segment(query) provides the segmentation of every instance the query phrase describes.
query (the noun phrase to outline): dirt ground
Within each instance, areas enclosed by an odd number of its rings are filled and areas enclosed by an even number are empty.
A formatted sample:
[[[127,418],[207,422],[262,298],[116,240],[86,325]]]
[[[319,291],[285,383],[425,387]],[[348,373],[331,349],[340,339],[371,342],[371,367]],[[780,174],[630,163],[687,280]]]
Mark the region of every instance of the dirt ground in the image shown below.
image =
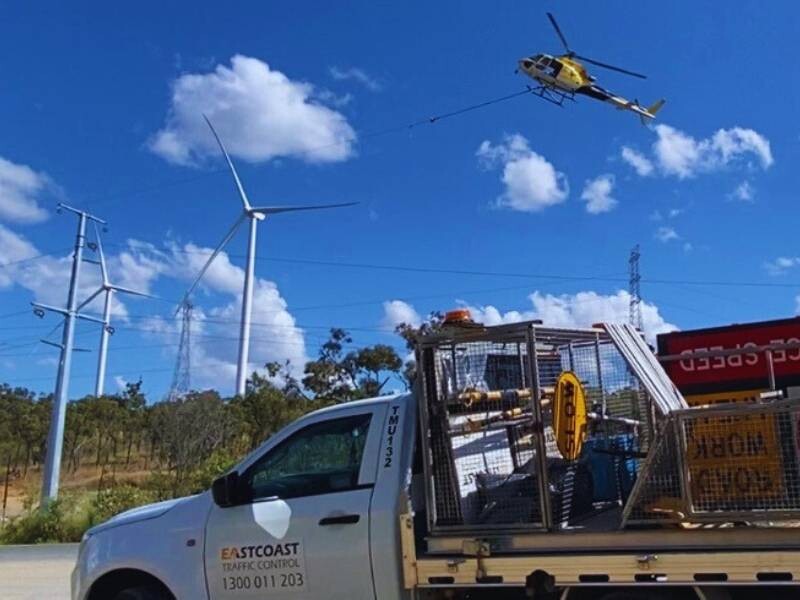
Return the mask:
[[[38,498],[41,487],[41,469],[30,469],[24,478],[11,479],[6,506],[6,520],[24,513],[26,500],[30,498]],[[61,478],[61,489],[75,491],[98,489],[101,476],[100,470],[91,467],[80,469],[74,473],[69,473]],[[117,483],[139,483],[145,479],[152,473],[148,470],[118,470],[113,476]],[[105,482],[110,480],[113,474],[107,471],[102,475]],[[0,482],[0,504],[2,501],[2,486]]]

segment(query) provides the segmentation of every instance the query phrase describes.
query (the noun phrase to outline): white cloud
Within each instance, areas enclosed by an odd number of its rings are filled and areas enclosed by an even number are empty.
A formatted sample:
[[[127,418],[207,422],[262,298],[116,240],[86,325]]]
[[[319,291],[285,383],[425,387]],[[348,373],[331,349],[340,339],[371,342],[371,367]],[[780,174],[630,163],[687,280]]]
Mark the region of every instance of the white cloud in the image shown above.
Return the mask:
[[[527,139],[518,133],[505,137],[501,144],[493,145],[487,140],[482,142],[476,153],[482,165],[487,168],[502,166],[503,172],[501,179],[505,187],[505,191],[497,200],[498,206],[524,212],[537,212],[562,202],[567,198],[569,191],[567,178],[542,156],[530,149]]]
[[[772,261],[768,261],[764,263],[764,267],[768,274],[774,276],[783,275],[788,271],[797,267],[800,266],[800,257],[787,257],[779,257]]]
[[[344,68],[333,66],[329,70],[331,76],[337,80],[352,80],[361,84],[369,90],[373,92],[378,92],[383,89],[383,85],[378,81],[369,75],[362,69],[356,67]]]
[[[197,294],[192,324],[193,343],[192,364],[194,383],[198,387],[213,386],[224,391],[232,391],[238,352],[238,329],[244,273],[241,268],[232,264],[227,253],[221,252],[207,272],[200,288],[206,295]],[[168,279],[184,287],[195,278],[212,249],[189,243],[169,242],[163,250],[145,242],[130,239],[117,254],[106,249],[110,282],[148,293],[159,280]],[[304,332],[297,324],[275,283],[258,277],[255,281],[249,368],[264,373],[263,367],[266,362],[290,360],[298,376],[307,359]],[[36,301],[59,306],[65,305],[72,256],[41,256],[33,260],[24,260],[40,255],[38,249],[21,235],[0,224],[0,289],[16,285],[29,291]],[[134,319],[126,307],[130,297],[115,293],[112,309],[116,319],[127,323],[133,330],[171,345],[164,353],[173,361],[180,330],[180,315],[173,316],[171,306],[147,304],[147,308],[166,311],[168,315]],[[78,296],[80,302],[100,286],[99,268],[84,264]],[[87,308],[87,312],[100,312],[102,303],[99,299]],[[130,299],[131,302],[148,303],[143,299]]]
[[[327,89],[320,89],[315,93],[315,97],[324,103],[329,104],[337,108],[341,108],[348,105],[353,101],[354,97],[351,93],[339,94]]]
[[[662,226],[657,229],[655,233],[655,237],[658,241],[666,243],[667,242],[680,239],[680,237],[674,228],[666,226]]]
[[[698,139],[684,132],[666,124],[658,124],[653,129],[657,137],[652,147],[652,158],[624,145],[621,152],[624,161],[633,167],[640,176],[652,175],[656,169],[664,176],[672,176],[682,179],[692,178],[700,174],[721,170],[731,166],[744,163],[749,167],[753,162],[744,162],[749,158],[753,160],[763,169],[769,168],[774,162],[769,140],[759,133],[751,129],[739,127],[718,130],[708,138]]]
[[[627,146],[623,146],[621,153],[622,159],[631,166],[632,166],[638,175],[644,177],[653,174],[654,168],[653,163],[645,156],[639,152]]]
[[[58,306],[65,305],[72,261],[71,255],[66,254],[62,256],[44,255],[24,236],[0,225],[0,247],[5,251],[0,254],[0,266],[8,265],[0,269],[0,288],[7,288],[16,285],[31,292],[35,301]],[[150,259],[133,244],[118,254],[107,255],[110,282],[146,293],[150,292],[150,285],[163,271],[163,265]],[[99,288],[101,281],[99,268],[85,264],[81,271],[78,301],[80,302]],[[128,311],[122,294],[117,293],[112,298],[112,313],[116,318],[127,319]],[[86,308],[87,312],[99,313],[102,308],[102,298],[98,297]],[[95,258],[87,247],[84,251],[84,257]],[[25,260],[36,256],[36,260]]]
[[[491,326],[530,320],[541,320],[544,326],[572,328],[589,327],[599,322],[622,323],[628,321],[630,294],[624,290],[620,290],[613,294],[600,294],[594,291],[584,291],[573,294],[552,295],[536,291],[528,296],[529,308],[504,312],[491,305],[474,306],[459,300],[459,304],[470,310],[473,318],[476,322]],[[640,305],[641,309],[644,332],[651,344],[657,334],[676,330],[677,326],[669,322],[661,315],[657,305],[643,301]],[[417,314],[413,306],[407,305],[410,310]]]
[[[48,219],[48,213],[38,204],[44,192],[55,188],[48,176],[42,173],[38,173],[26,165],[17,164],[0,157],[0,220],[18,223],[36,223]]]
[[[410,304],[400,300],[391,300],[383,303],[384,315],[381,324],[383,328],[392,331],[400,324],[406,324],[417,327],[422,323],[422,318]]]
[[[299,158],[309,162],[330,162],[346,160],[353,154],[356,133],[342,114],[315,100],[314,86],[309,83],[292,80],[259,59],[238,55],[231,58],[231,66],[219,65],[210,73],[181,75],[173,84],[171,104],[164,127],[151,138],[150,147],[154,152],[173,163],[189,165],[219,153],[214,139],[202,117],[203,112],[211,119],[231,154],[251,162],[260,162],[283,156]]]
[[[120,375],[116,375],[115,377],[114,375],[114,382],[117,387],[118,391],[123,392],[121,391],[125,391],[128,382]]]
[[[527,297],[533,306],[528,310],[502,312],[493,306],[468,306],[476,322],[492,325],[538,319],[546,326],[571,328],[578,327],[587,327],[600,322],[622,323],[628,321],[630,297],[627,291],[621,290],[615,294],[603,295],[593,291],[585,291],[574,294],[552,295],[536,291]],[[678,328],[664,319],[656,305],[642,301],[641,309],[644,331],[648,339],[652,342],[657,334],[674,330]]]
[[[746,180],[740,183],[729,196],[732,199],[744,202],[750,202],[754,200],[755,196],[755,188]]]
[[[615,183],[614,175],[608,174],[603,174],[594,179],[587,181],[581,195],[581,199],[587,201],[586,210],[591,214],[598,214],[611,211],[619,202],[611,196]]]
[[[726,167],[735,161],[749,155],[754,156],[765,170],[774,163],[769,141],[760,134],[751,129],[736,127],[729,129],[720,129],[712,137],[699,140],[668,125],[661,124],[654,127],[658,138],[653,146],[654,154],[661,170],[665,175],[672,175],[681,179],[693,177],[700,173],[718,170]]]

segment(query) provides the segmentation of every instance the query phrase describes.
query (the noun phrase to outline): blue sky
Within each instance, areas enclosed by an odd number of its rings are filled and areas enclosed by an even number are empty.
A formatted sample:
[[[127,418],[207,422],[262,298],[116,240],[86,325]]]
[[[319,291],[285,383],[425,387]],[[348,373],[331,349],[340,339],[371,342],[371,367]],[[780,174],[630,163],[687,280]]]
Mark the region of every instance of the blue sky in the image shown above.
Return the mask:
[[[27,310],[31,299],[63,304],[75,218],[52,211],[58,199],[93,211],[110,222],[104,237],[113,279],[159,295],[159,300],[122,299],[116,307],[107,388],[142,376],[149,394],[158,398],[169,386],[177,341],[174,304],[238,213],[236,193],[198,113],[208,111],[226,141],[254,204],[360,202],[342,211],[284,215],[260,226],[252,358],[255,367],[268,360],[314,356],[329,326],[349,327],[356,345],[397,341],[385,331],[394,321],[465,303],[487,322],[536,317],[559,325],[626,317],[627,252],[641,243],[645,325],[650,334],[673,326],[684,328],[794,315],[800,262],[793,240],[800,130],[793,108],[800,104],[793,41],[800,26],[800,14],[790,2],[739,2],[722,12],[718,2],[462,2],[244,3],[221,10],[219,3],[141,3],[137,6],[45,3],[3,7],[0,22],[0,109],[4,116],[0,147],[0,380],[42,391],[52,390],[56,351],[35,342],[58,323],[52,315],[40,322]],[[655,126],[643,128],[636,117],[584,98],[561,110],[528,95],[430,125],[403,130],[402,125],[520,90],[528,83],[513,71],[522,55],[561,50],[544,14],[553,9],[572,46],[583,54],[649,74],[646,81],[592,68],[603,86],[646,105],[663,96],[668,100]],[[232,391],[244,231],[227,248],[198,296],[194,384]],[[90,392],[96,356],[76,354],[71,396]],[[97,326],[83,322],[78,329],[80,346],[96,348]],[[85,264],[84,294],[96,283],[95,268]],[[372,267],[388,266],[435,269],[435,273]],[[534,278],[536,274],[568,276],[576,279]]]

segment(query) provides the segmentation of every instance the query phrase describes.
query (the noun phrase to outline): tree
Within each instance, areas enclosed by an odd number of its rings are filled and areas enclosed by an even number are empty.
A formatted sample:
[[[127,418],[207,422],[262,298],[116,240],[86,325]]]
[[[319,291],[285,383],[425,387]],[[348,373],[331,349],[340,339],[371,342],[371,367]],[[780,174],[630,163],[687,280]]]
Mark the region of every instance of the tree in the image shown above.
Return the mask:
[[[160,403],[160,410],[152,424],[158,433],[169,468],[173,475],[171,489],[172,495],[194,491],[186,488],[191,474],[196,469],[221,446],[227,426],[228,413],[218,392],[209,390],[204,392],[192,392],[178,400]]]
[[[384,344],[378,344],[373,346],[360,349],[353,358],[354,364],[358,372],[363,374],[359,376],[358,386],[363,395],[367,397],[379,395],[386,384],[390,379],[392,374],[398,374],[403,366],[403,362],[392,347]],[[380,381],[383,372],[391,373]]]
[[[431,312],[425,320],[420,325],[416,326],[406,323],[402,323],[396,326],[395,332],[405,340],[407,349],[415,352],[417,340],[420,337],[433,334],[439,331],[442,326],[444,315],[440,312]],[[416,361],[412,359],[405,363],[403,371],[403,375],[407,389],[411,389],[416,379]]]
[[[247,393],[244,397],[233,398],[230,403],[230,409],[235,415],[234,420],[239,428],[238,432],[247,438],[247,451],[254,449],[266,439],[303,414],[317,407],[316,403],[309,402],[306,398],[300,395],[289,395],[279,388],[267,378],[261,376],[256,373],[253,377]]]
[[[334,328],[330,330],[330,339],[321,346],[319,358],[306,364],[303,385],[314,394],[316,399],[329,402],[341,402],[378,395],[393,375],[398,375],[402,367],[402,361],[392,346],[379,344],[344,353],[344,346],[353,342],[350,336],[344,329]]]
[[[356,386],[351,363],[344,354],[344,345],[352,343],[352,339],[345,330],[333,327],[330,331],[330,338],[320,347],[319,358],[315,361],[310,361],[306,364],[304,372],[306,376],[302,380],[303,386],[312,392],[317,399],[333,402],[343,402],[353,398]]]

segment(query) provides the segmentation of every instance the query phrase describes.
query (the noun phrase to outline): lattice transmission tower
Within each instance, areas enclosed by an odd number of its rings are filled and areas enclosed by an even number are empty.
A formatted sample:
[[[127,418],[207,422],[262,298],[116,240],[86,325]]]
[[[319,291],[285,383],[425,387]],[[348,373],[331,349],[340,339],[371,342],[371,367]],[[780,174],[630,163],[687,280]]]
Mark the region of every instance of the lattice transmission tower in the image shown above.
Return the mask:
[[[191,385],[191,332],[193,305],[186,299],[181,305],[179,309],[181,316],[181,327],[180,338],[176,361],[171,387],[168,396],[168,401],[173,401],[179,399],[189,392]]]
[[[640,281],[641,279],[639,267],[640,255],[640,248],[638,244],[631,250],[629,258],[629,323],[641,331],[643,327],[641,309],[641,298]]]

